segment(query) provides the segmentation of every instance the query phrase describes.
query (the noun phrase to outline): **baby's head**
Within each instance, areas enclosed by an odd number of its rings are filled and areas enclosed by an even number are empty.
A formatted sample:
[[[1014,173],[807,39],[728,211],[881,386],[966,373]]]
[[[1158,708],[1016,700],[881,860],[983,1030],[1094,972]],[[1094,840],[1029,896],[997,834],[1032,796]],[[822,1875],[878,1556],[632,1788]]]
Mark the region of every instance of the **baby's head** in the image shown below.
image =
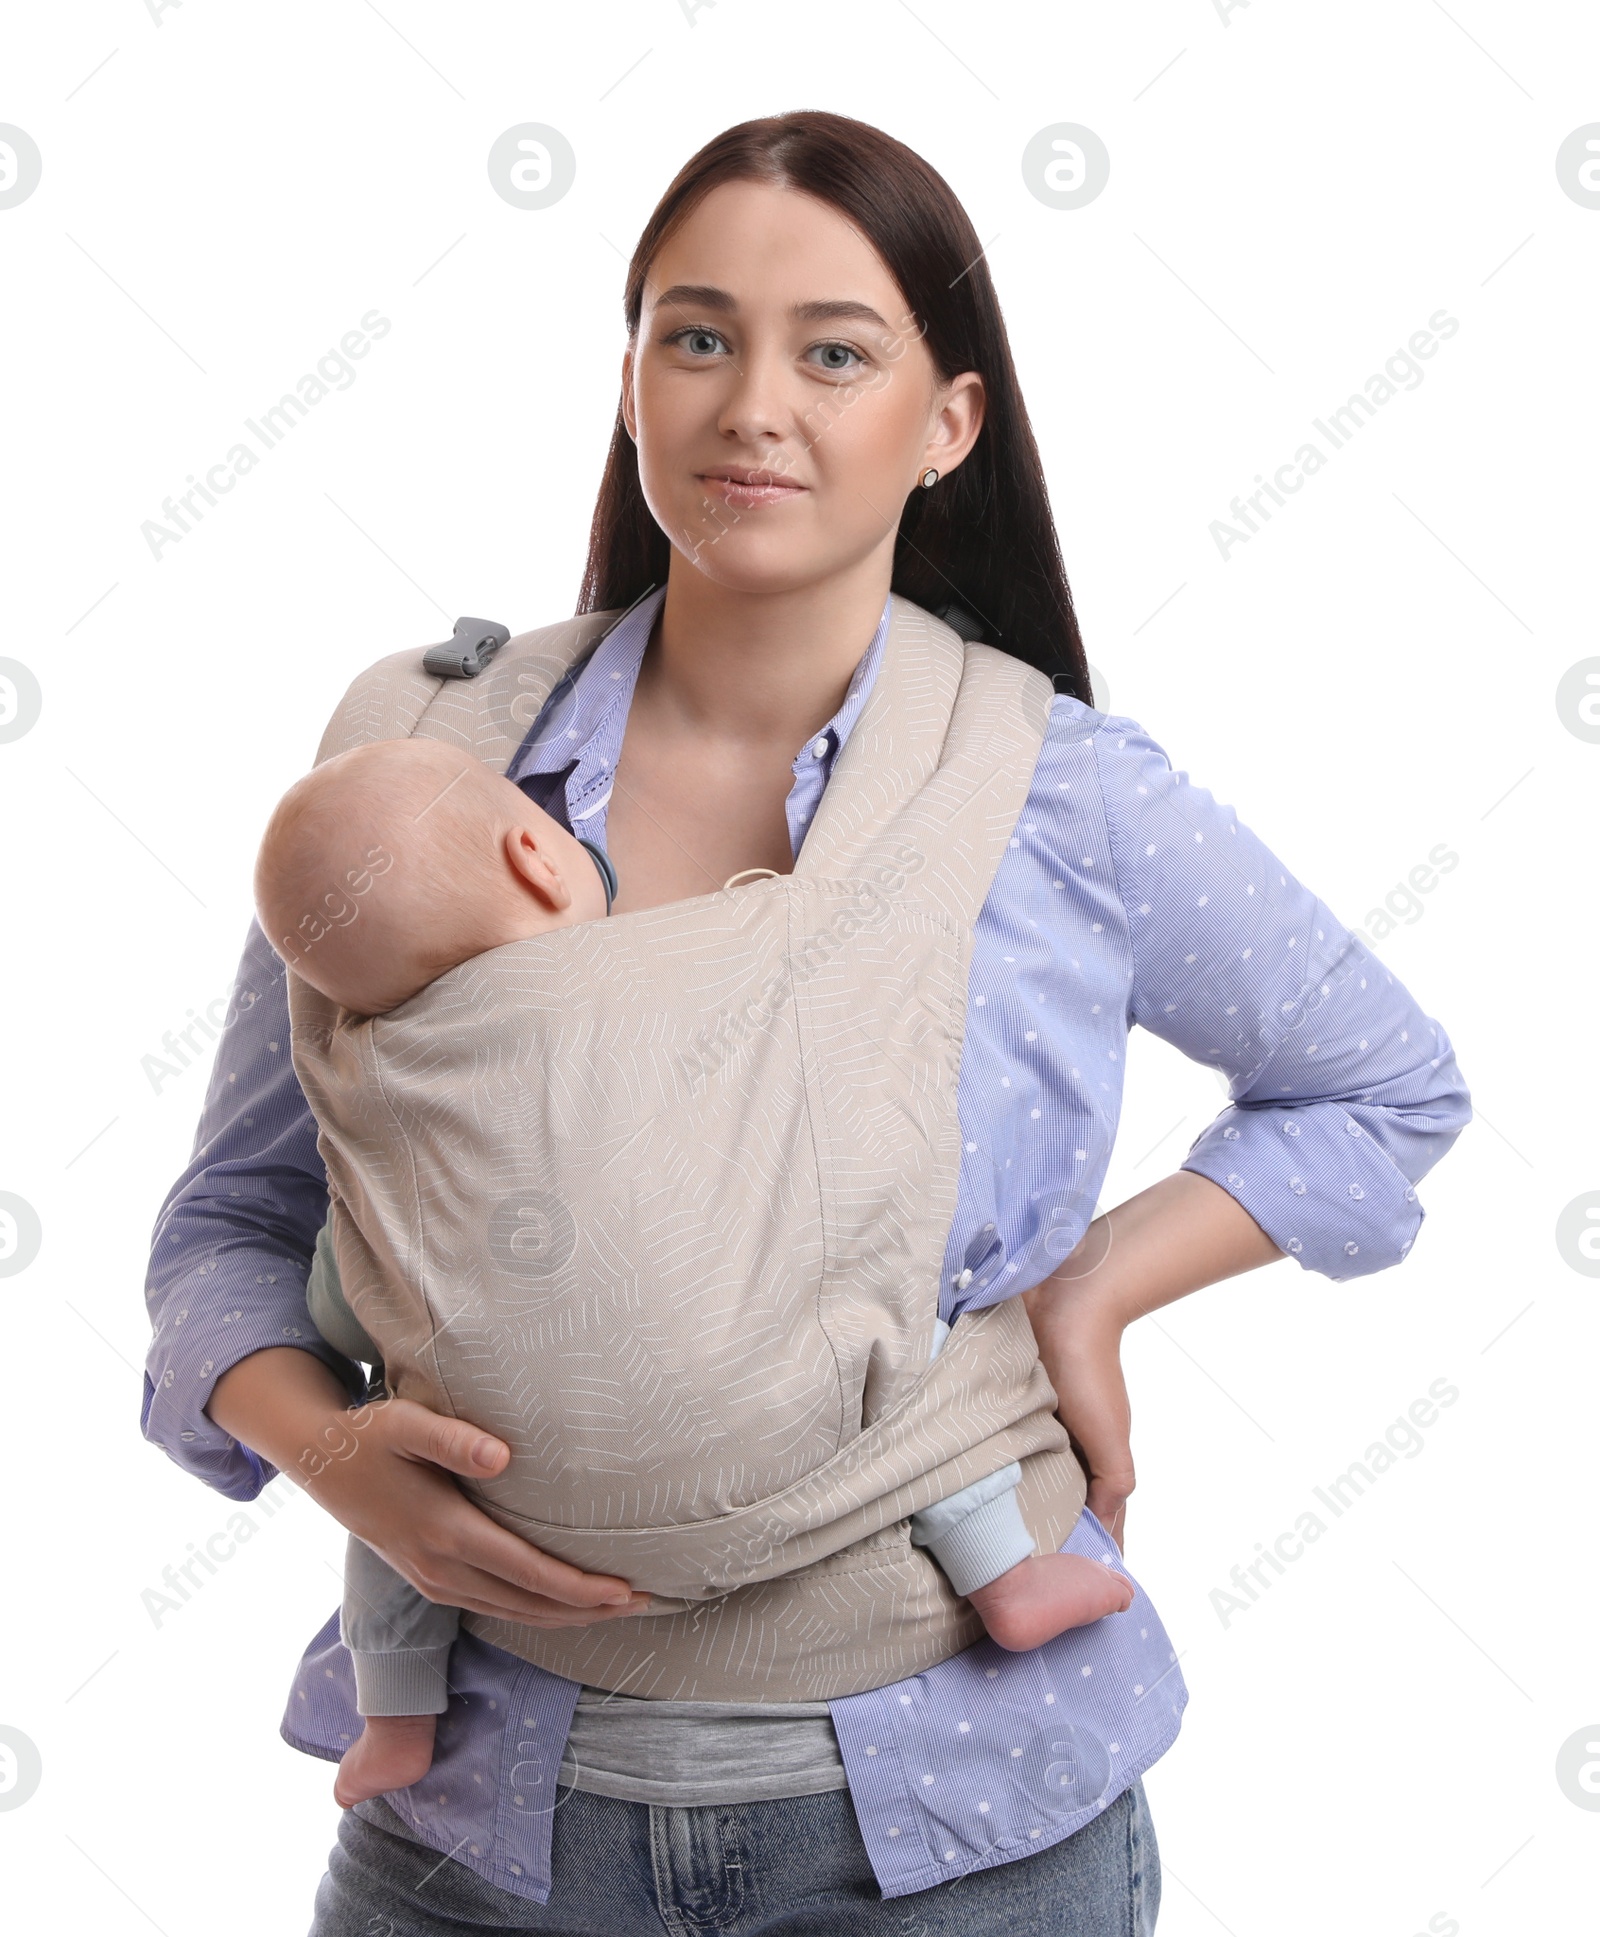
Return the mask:
[[[254,894],[261,928],[288,966],[335,1002],[359,1015],[376,1015],[397,1006],[460,961],[507,942],[605,915],[609,899],[597,862],[576,838],[511,783],[462,749],[427,738],[370,742],[326,760],[291,786],[271,816],[255,865]]]

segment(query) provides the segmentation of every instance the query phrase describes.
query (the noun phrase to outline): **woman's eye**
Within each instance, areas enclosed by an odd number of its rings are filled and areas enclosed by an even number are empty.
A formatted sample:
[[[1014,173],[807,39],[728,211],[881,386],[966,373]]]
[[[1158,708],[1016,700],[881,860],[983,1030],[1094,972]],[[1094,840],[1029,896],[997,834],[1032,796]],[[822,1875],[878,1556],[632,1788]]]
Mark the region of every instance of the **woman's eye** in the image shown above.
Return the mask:
[[[697,357],[713,356],[722,346],[722,340],[716,333],[708,329],[692,327],[678,333],[673,340],[691,355]]]
[[[832,373],[846,373],[858,364],[864,364],[865,360],[852,346],[838,342],[813,345],[813,352],[818,357],[821,367]]]

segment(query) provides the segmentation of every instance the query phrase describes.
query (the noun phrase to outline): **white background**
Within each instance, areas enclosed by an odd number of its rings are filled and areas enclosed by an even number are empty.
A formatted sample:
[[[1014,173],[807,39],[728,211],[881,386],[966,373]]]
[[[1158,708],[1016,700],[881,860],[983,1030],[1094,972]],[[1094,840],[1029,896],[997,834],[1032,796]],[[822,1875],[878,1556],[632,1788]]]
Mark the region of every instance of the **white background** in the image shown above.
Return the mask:
[[[38,191],[0,216],[8,620],[0,646],[42,682],[43,717],[0,754],[10,932],[0,1181],[41,1215],[38,1261],[0,1284],[10,1373],[1,1424],[9,1565],[1,1720],[39,1745],[44,1780],[0,1825],[6,1921],[17,1930],[301,1931],[336,1823],[328,1769],[285,1748],[275,1731],[298,1650],[337,1602],[341,1531],[299,1496],[157,1627],[140,1595],[234,1512],[142,1441],[137,1424],[148,1232],[190,1149],[206,1068],[151,1086],[141,1060],[229,987],[249,919],[249,874],[263,822],[357,670],[474,612],[524,629],[570,613],[616,394],[624,257],[671,173],[715,131],[756,113],[824,106],[883,125],[946,174],[990,248],[1091,653],[1115,711],[1132,714],[1354,927],[1442,841],[1460,858],[1378,949],[1454,1041],[1478,1117],[1421,1192],[1428,1220],[1401,1269],[1337,1286],[1286,1261],[1164,1312],[1128,1342],[1140,1474],[1128,1553],[1175,1637],[1192,1698],[1180,1740],[1147,1779],[1167,1877],[1161,1937],[1408,1937],[1449,1920],[1469,1937],[1594,1928],[1599,1820],[1557,1786],[1557,1749],[1600,1718],[1591,1504],[1598,1285],[1557,1251],[1557,1216],[1600,1181],[1593,1117],[1593,814],[1599,753],[1557,715],[1560,675],[1593,654],[1595,260],[1600,216],[1561,191],[1556,148],[1600,113],[1600,25],[1588,10],[1477,0],[1111,7],[720,0],[689,17],[677,0],[587,6],[346,0],[249,7],[84,0],[12,12],[0,34],[0,110],[44,155]],[[336,391],[159,562],[139,529],[374,307],[394,326]],[[1323,471],[1224,561],[1207,529],[1442,307],[1461,328]],[[1461,1396],[1328,1535],[1225,1626],[1210,1598],[1438,1378]],[[1213,1074],[1138,1035],[1108,1204],[1172,1170],[1224,1099]],[[485,157],[506,127],[555,124],[577,151],[576,186],[552,209],[518,211],[490,191]],[[1110,186],[1085,209],[1044,207],[1021,177],[1026,140],[1061,120],[1089,125],[1111,152]]]

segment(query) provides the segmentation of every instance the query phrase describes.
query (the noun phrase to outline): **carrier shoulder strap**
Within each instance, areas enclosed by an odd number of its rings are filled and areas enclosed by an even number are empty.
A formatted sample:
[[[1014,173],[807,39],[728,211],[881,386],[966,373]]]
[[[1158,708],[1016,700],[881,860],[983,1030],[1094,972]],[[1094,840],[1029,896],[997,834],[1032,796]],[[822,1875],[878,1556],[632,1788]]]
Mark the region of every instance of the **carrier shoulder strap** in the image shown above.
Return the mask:
[[[513,637],[502,623],[474,617],[458,618],[450,640],[419,650],[413,647],[384,657],[356,676],[336,707],[319,742],[314,765],[364,742],[423,735],[463,746],[496,771],[503,772],[558,683],[655,589],[652,585],[625,609],[588,613]],[[941,630],[948,625],[965,652],[966,663],[1005,659],[998,649],[977,644],[983,626],[954,604],[918,616]],[[1040,702],[1031,689],[1044,683],[1037,675],[1026,681],[1034,708]]]
[[[502,623],[473,618],[458,619],[451,640],[420,650],[414,647],[385,656],[355,676],[335,708],[322,735],[313,765],[370,741],[424,735],[460,744],[503,772],[559,678],[627,614],[613,611],[587,614],[513,637]]]

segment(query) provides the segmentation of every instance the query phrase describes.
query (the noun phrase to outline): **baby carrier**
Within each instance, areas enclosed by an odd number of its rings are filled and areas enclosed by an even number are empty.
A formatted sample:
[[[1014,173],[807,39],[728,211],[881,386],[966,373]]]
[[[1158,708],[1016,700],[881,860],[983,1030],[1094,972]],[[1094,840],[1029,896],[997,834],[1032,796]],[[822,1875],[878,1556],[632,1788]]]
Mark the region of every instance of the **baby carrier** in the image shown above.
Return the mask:
[[[657,1598],[643,1616],[547,1631],[468,1613],[463,1624],[487,1641],[568,1678],[660,1699],[830,1699],[915,1674],[979,1639],[982,1623],[907,1534],[908,1515],[1019,1459],[1020,1505],[1041,1550],[1058,1548],[1080,1513],[1085,1489],[1019,1298],[962,1318],[930,1364],[943,1255],[956,1204],[961,1147],[956,1098],[974,925],[1027,795],[1053,696],[1048,677],[896,596],[878,676],[836,764],[792,873],[522,939],[465,960],[388,1014],[359,1019],[290,973],[293,1064],[318,1119],[338,1273],[351,1308],[381,1349],[391,1391],[495,1433],[513,1452],[504,1474],[463,1488],[497,1522],[576,1567],[618,1575]],[[389,656],[355,679],[322,737],[318,762],[361,742],[419,734],[461,746],[502,774],[555,685],[618,617],[593,613],[517,637],[464,620],[451,647]]]

